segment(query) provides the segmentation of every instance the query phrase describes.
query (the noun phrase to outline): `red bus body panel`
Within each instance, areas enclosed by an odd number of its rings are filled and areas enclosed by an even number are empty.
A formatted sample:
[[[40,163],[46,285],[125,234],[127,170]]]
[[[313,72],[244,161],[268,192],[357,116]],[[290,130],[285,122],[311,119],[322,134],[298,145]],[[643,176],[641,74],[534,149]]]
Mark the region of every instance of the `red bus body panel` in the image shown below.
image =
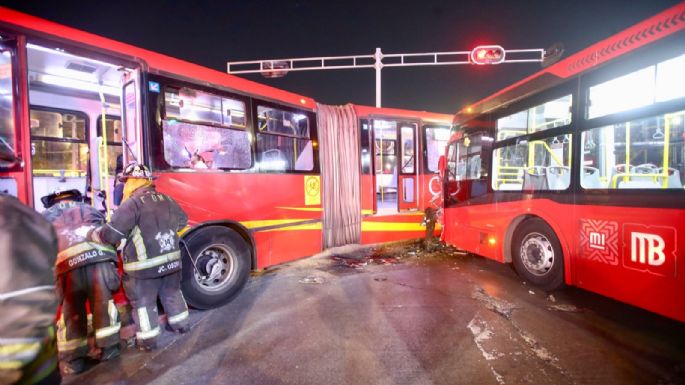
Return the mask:
[[[491,176],[482,179],[477,193],[471,191],[476,182],[447,180],[443,192],[454,197],[445,209],[443,238],[450,244],[501,262],[511,262],[514,247],[512,237],[519,223],[527,217],[539,217],[549,225],[559,239],[564,257],[564,282],[685,322],[685,213],[682,190],[672,188],[667,191],[647,187],[633,190],[597,189],[586,191],[577,180],[580,170],[572,175],[569,186],[563,191],[541,189],[539,195],[525,191],[492,191]],[[459,141],[464,133],[484,131],[494,138],[495,122],[503,115],[516,112],[512,106],[519,102],[524,107],[534,104],[541,93],[565,82],[564,86],[580,88],[581,99],[587,88],[625,73],[626,61],[616,61],[617,75],[609,73],[612,60],[633,52],[632,58],[649,59],[649,44],[663,50],[678,46],[673,55],[682,54],[682,36],[685,29],[685,2],[674,6],[627,29],[597,43],[458,112],[452,123],[464,128],[451,137],[451,143]],[[576,136],[585,131],[606,125],[620,124],[630,120],[617,114],[604,116],[607,123],[595,123],[583,115],[583,107],[564,131]],[[661,105],[650,110],[628,109],[620,113],[647,116],[682,110],[682,103],[672,99],[674,107]],[[529,132],[520,137],[527,140],[535,134]],[[601,65],[607,68],[587,75]],[[584,107],[586,100],[574,100]],[[576,148],[573,156],[577,158],[580,150]],[[645,46],[642,52],[633,51]],[[498,108],[509,108],[506,113]]]
[[[305,175],[300,174],[206,173],[196,173],[161,173],[155,183],[159,190],[174,197],[188,214],[192,226],[207,222],[224,221],[228,220],[238,222],[253,234],[256,243],[257,259],[257,267],[261,268],[321,252],[321,205],[305,206]],[[303,230],[302,222],[308,222]]]
[[[560,240],[565,259],[565,278],[567,283],[680,320],[685,321],[685,263],[681,260],[685,249],[685,210],[677,209],[626,208],[613,206],[591,206],[562,204],[546,199],[526,199],[521,201],[474,205],[446,209],[444,237],[447,243],[501,262],[505,262],[506,248],[511,246],[506,237],[516,219],[525,216],[537,216],[546,221]],[[662,251],[667,261],[657,269],[647,263],[640,263],[640,254],[644,253],[646,258],[650,257],[649,243],[634,242],[630,235],[634,233],[658,234],[665,242],[662,250],[657,248],[657,258]],[[589,241],[592,233],[604,234],[607,244],[603,250],[591,247]],[[491,245],[480,235],[494,236],[496,243]]]

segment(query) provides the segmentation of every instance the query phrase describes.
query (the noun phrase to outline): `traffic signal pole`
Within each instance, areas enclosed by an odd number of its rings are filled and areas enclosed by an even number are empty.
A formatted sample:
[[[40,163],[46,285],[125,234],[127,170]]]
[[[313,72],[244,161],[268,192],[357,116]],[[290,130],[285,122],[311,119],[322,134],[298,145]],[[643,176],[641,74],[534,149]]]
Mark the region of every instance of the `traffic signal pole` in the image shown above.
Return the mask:
[[[376,96],[376,107],[381,107],[381,72],[384,67],[404,67],[471,64],[480,65],[491,65],[505,63],[519,63],[542,62],[546,59],[546,51],[542,49],[524,49],[506,50],[500,46],[493,45],[480,46],[468,51],[397,54],[383,54],[380,48],[376,48],[374,55],[361,55],[299,58],[227,62],[227,73],[232,74],[242,74],[259,73],[266,77],[274,78],[285,76],[288,72],[297,71],[371,68],[375,70]]]

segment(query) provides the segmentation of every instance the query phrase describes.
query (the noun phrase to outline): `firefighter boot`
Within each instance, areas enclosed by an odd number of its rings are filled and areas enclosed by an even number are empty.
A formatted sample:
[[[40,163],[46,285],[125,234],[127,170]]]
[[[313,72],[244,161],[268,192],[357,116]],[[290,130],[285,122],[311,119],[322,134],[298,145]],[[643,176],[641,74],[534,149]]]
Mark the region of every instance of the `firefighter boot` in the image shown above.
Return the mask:
[[[81,373],[89,369],[94,366],[96,362],[88,357],[81,357],[70,361],[66,361],[62,362],[62,370],[65,375],[73,375]]]
[[[121,355],[121,351],[120,347],[117,343],[117,345],[107,347],[102,349],[100,361],[106,361],[111,360]]]

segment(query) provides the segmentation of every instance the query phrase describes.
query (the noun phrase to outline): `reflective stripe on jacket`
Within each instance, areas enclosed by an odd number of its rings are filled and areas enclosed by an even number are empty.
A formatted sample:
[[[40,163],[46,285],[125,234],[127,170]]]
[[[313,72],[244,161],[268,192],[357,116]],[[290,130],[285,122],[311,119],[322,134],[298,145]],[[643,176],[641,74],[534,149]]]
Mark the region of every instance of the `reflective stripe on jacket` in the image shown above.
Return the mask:
[[[152,186],[138,189],[116,210],[110,221],[98,231],[99,236],[103,241],[116,246],[123,239],[127,239],[123,254],[124,263],[123,268],[126,273],[138,278],[153,278],[166,275],[181,269],[179,242],[177,232],[186,226],[188,219],[186,214],[174,200],[167,195],[159,193]]]
[[[54,276],[53,269],[57,253],[57,239],[52,225],[34,210],[21,204],[16,198],[0,193],[0,264],[0,353],[0,377],[20,375],[31,383],[44,377],[57,367],[53,325],[58,304],[54,291]],[[27,368],[31,370],[27,378]]]
[[[43,214],[53,225],[58,236],[59,252],[55,268],[58,275],[63,274],[69,271],[89,264],[107,261],[117,262],[116,251],[112,246],[89,241],[86,239],[87,231],[105,223],[105,216],[93,207],[83,203],[71,201],[64,201],[58,203],[47,210]]]

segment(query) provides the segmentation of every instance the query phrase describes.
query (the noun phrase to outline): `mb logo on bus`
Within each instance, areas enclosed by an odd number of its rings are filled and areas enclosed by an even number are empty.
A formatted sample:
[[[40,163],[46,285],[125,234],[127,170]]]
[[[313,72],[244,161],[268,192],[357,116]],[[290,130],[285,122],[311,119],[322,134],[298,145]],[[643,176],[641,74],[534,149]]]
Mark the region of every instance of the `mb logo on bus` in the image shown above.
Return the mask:
[[[625,267],[641,271],[646,271],[657,275],[666,276],[670,275],[675,276],[676,272],[676,234],[675,229],[669,227],[649,226],[634,224],[624,224],[623,229],[624,248],[623,253],[623,263]]]

